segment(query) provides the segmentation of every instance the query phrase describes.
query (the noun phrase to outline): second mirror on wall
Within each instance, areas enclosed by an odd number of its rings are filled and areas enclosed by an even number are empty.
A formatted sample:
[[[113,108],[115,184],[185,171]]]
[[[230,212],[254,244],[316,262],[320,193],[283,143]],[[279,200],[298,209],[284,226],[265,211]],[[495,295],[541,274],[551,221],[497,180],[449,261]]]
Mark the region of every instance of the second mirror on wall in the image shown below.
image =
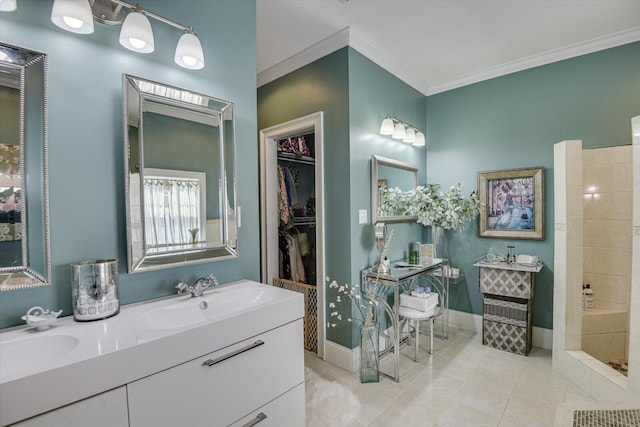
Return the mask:
[[[237,256],[237,231],[236,220],[234,104],[220,99],[129,75],[123,75],[123,84],[125,104],[125,175],[126,184],[128,265],[130,273],[223,259]]]
[[[47,285],[51,283],[51,267],[49,245],[49,234],[47,140],[47,54],[20,47],[0,43],[0,290],[13,290],[27,287]]]

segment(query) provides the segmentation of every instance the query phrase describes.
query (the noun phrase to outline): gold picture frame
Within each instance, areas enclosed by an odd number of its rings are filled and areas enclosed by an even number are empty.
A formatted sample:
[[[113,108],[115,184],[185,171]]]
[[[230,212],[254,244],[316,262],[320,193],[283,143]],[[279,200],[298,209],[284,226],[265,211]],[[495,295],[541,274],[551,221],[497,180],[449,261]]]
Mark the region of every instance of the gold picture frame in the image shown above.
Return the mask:
[[[479,237],[545,240],[544,214],[544,167],[539,167],[478,172],[478,196],[482,204],[478,218],[478,231]]]

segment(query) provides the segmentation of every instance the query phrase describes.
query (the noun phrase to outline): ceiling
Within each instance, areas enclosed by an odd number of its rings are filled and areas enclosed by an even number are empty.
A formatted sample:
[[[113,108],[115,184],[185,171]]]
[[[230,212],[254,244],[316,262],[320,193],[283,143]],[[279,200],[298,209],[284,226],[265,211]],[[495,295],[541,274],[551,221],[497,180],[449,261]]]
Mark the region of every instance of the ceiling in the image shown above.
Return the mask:
[[[587,53],[640,40],[640,0],[301,0],[257,0],[257,63],[258,85],[263,85],[345,46],[349,45],[422,93],[429,95],[517,71]]]

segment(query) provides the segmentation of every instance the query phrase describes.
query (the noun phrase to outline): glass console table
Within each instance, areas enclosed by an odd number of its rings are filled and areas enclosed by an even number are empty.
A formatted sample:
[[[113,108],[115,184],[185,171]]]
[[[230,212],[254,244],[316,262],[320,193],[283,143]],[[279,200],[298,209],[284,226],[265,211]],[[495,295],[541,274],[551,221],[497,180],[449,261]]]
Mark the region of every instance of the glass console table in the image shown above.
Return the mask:
[[[448,318],[449,278],[441,274],[442,266],[448,265],[448,260],[435,258],[422,261],[418,264],[407,267],[397,267],[398,261],[392,262],[389,273],[378,273],[377,266],[362,270],[362,282],[364,291],[370,294],[372,286],[377,282],[378,286],[384,287],[389,292],[383,292],[379,289],[374,295],[379,308],[383,307],[391,322],[391,330],[392,336],[388,336],[384,331],[380,334],[385,336],[385,347],[380,350],[380,357],[393,353],[393,375],[379,370],[380,374],[397,382],[400,380],[399,370],[400,352],[400,328],[399,309],[400,293],[415,288],[418,284],[435,286],[441,295],[440,305],[442,308],[437,316],[442,316],[442,338],[446,339],[448,335]],[[386,299],[381,297],[391,294],[391,290],[393,294],[393,300],[390,305]]]

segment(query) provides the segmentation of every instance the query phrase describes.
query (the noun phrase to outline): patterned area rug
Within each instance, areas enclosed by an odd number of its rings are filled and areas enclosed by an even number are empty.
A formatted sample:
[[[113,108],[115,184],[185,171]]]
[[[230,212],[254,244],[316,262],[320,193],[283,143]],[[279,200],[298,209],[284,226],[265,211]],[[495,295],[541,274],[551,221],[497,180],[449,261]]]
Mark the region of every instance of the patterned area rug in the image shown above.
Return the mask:
[[[631,409],[627,410],[574,410],[573,427],[640,427],[640,409]]]

